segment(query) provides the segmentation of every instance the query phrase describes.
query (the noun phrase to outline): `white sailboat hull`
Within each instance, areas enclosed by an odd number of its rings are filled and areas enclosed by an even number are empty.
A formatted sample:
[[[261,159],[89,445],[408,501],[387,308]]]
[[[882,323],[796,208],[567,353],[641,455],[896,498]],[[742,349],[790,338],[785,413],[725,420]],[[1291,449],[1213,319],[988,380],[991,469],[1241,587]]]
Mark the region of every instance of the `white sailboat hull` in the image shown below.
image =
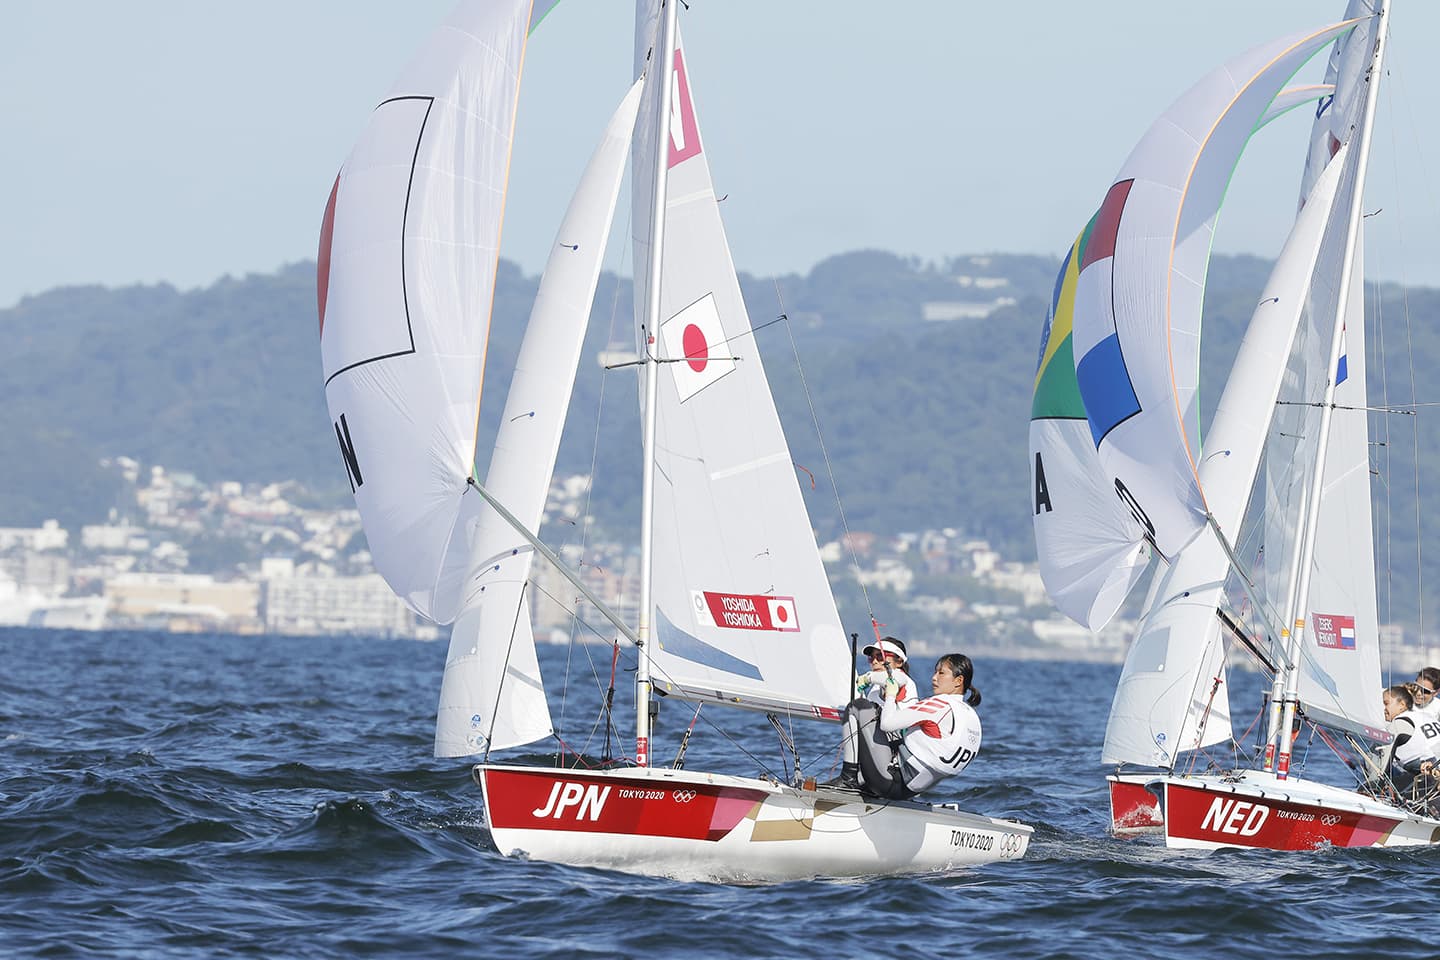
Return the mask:
[[[1440,821],[1325,783],[1293,779],[1279,780],[1272,774],[1245,770],[1227,776],[1151,777],[1146,787],[1163,798],[1163,830],[1167,846],[1182,849],[1214,849],[1233,847],[1284,850],[1309,850],[1324,847],[1390,847],[1440,844]]]
[[[654,768],[593,771],[480,764],[472,771],[484,794],[486,823],[501,854],[678,879],[747,882],[925,872],[1023,858],[1033,832],[1030,826],[920,803],[867,800],[850,791],[798,789],[768,781],[700,772]]]

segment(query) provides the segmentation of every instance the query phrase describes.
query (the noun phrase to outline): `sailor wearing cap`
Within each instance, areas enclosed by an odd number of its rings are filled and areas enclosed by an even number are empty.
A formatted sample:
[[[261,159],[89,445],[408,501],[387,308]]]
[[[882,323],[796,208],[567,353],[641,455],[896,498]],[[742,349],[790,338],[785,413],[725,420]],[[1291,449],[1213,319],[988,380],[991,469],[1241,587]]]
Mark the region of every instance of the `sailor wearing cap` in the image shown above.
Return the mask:
[[[934,695],[923,700],[898,701],[892,697],[897,690],[893,680],[886,683],[886,696],[879,706],[865,698],[854,699],[845,710],[846,734],[841,774],[827,786],[858,790],[866,796],[899,800],[909,798],[962,771],[979,752],[982,731],[976,708],[982,699],[973,684],[974,667],[970,657],[957,653],[941,656],[931,679]],[[899,734],[899,743],[890,738]]]
[[[898,701],[917,699],[915,686],[905,669],[907,655],[904,643],[895,637],[885,637],[865,647],[863,652],[869,659],[869,671],[858,674],[856,684],[856,696],[868,699],[878,704],[883,703],[886,684],[893,681],[899,689],[894,698]]]

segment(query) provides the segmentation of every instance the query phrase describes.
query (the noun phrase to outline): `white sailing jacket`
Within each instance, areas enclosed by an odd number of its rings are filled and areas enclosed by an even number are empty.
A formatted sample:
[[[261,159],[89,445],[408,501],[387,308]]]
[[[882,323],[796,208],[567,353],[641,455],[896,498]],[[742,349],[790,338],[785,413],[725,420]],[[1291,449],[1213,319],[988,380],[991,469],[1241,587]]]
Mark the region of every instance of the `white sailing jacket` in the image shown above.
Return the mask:
[[[1416,771],[1422,762],[1436,757],[1424,731],[1425,726],[1434,727],[1436,721],[1429,721],[1412,710],[1406,710],[1389,722],[1387,728],[1393,737],[1392,744],[1381,748],[1382,755],[1388,750],[1395,761],[1407,770]]]
[[[883,695],[888,677],[884,668],[873,670],[866,674],[861,674],[857,680],[857,694],[878,704],[883,703]],[[897,701],[917,700],[915,684],[903,668],[893,667],[894,678],[899,685]]]
[[[1416,729],[1413,739],[1419,741],[1423,755],[1421,759],[1433,759],[1440,758],[1440,719],[1423,710],[1413,709],[1401,715],[1413,718]],[[1401,752],[1397,750],[1397,759]]]
[[[907,788],[918,793],[959,772],[979,753],[982,732],[980,720],[974,709],[960,695],[942,694],[919,700],[900,702],[884,701],[881,706],[880,728],[887,732],[905,731],[900,749]]]

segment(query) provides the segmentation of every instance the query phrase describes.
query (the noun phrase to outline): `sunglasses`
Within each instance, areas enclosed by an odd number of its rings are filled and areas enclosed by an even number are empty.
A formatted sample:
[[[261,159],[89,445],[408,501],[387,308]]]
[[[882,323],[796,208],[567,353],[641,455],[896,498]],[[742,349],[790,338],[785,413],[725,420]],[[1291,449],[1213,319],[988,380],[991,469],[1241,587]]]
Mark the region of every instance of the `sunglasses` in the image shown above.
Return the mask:
[[[1418,686],[1417,692],[1426,696],[1434,696],[1437,692],[1433,689],[1426,688],[1422,686]]]

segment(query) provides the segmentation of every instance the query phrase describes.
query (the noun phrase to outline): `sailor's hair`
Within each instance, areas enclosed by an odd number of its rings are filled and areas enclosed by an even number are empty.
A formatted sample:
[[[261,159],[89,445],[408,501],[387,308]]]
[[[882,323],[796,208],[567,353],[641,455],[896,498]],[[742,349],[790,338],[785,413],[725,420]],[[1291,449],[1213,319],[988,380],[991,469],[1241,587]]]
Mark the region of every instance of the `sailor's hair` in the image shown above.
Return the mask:
[[[966,655],[958,653],[951,653],[941,656],[936,663],[946,663],[951,673],[964,680],[966,702],[973,707],[977,707],[980,703],[982,698],[980,692],[973,684],[973,678],[974,668],[971,659]]]
[[[1414,701],[1411,692],[1407,689],[1405,685],[1394,685],[1385,689],[1384,693],[1389,695],[1404,704],[1406,710],[1412,709],[1414,705]]]

